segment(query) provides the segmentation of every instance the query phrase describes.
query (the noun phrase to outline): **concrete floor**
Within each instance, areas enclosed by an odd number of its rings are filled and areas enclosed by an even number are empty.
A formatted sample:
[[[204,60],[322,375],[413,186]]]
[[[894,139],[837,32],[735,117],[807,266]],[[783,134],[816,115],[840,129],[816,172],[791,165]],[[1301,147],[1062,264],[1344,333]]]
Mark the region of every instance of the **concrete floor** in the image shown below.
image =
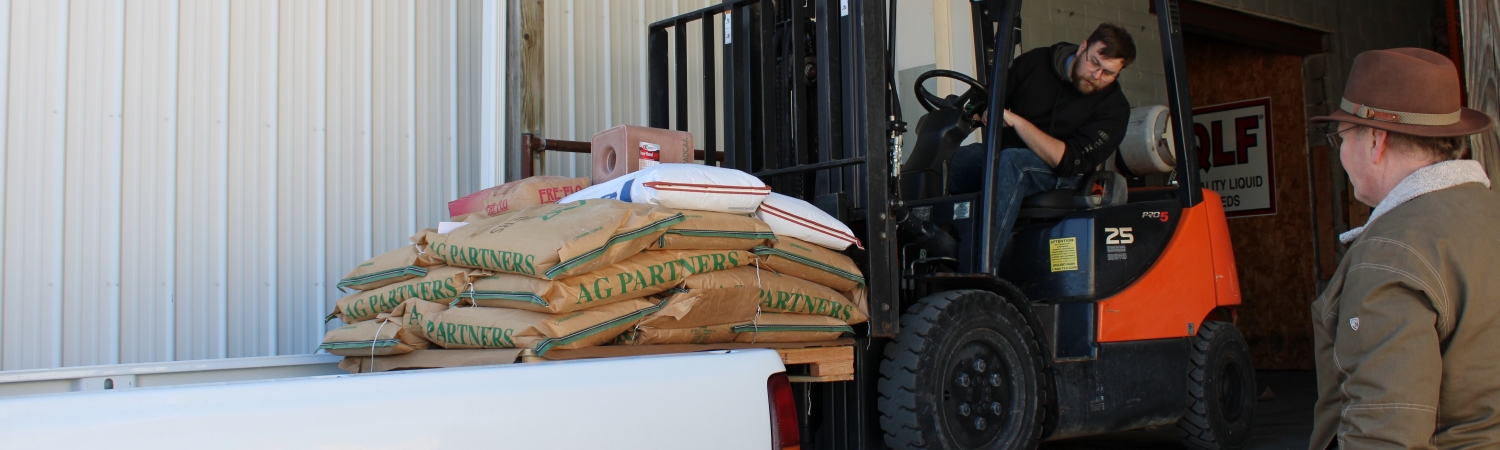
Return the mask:
[[[1275,398],[1258,402],[1256,406],[1254,428],[1247,450],[1306,450],[1312,426],[1312,409],[1317,399],[1315,374],[1310,371],[1258,371],[1257,380],[1261,390],[1270,386]],[[1154,429],[1131,431],[1084,438],[1079,438],[1045,443],[1039,448],[1048,450],[1141,449],[1182,449],[1175,427],[1169,426]]]

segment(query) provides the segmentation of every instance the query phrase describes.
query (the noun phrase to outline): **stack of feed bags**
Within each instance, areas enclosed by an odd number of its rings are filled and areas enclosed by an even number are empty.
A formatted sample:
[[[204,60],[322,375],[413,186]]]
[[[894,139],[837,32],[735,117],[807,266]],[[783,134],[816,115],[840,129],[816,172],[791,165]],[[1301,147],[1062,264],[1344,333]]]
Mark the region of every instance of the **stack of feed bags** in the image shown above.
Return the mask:
[[[346,325],[328,332],[320,349],[339,355],[394,355],[428,347],[428,343],[417,334],[402,331],[400,326],[385,326],[394,310],[411,301],[444,305],[458,297],[463,288],[475,277],[489,275],[485,271],[447,265],[428,250],[424,240],[427,230],[411,238],[412,242],[362,262],[335,285],[341,290],[353,292],[337,301],[333,311],[324,320],[340,319]]]
[[[615,344],[705,344],[735,342],[807,342],[833,339],[853,330],[850,325],[866,321],[864,278],[854,261],[839,251],[860,244],[848,227],[807,202],[771,192],[758,178],[737,170],[690,164],[663,164],[584,189],[561,201],[604,198],[669,207],[680,211],[690,218],[668,228],[657,247],[688,250],[715,249],[747,250],[754,263],[713,271],[694,273],[651,297],[662,301],[661,309],[642,319],[615,340]]]

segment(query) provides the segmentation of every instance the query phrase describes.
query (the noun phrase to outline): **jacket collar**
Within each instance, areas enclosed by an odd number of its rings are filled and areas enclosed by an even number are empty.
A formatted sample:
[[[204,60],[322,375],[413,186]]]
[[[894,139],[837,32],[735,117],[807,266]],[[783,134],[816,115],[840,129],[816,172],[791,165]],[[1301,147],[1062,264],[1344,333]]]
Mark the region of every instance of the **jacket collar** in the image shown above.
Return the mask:
[[[1071,78],[1068,65],[1069,57],[1075,55],[1079,47],[1077,44],[1059,43],[1052,46],[1052,67],[1054,74],[1070,86],[1074,83]]]
[[[1467,183],[1481,183],[1488,188],[1491,183],[1483,168],[1478,162],[1470,160],[1456,160],[1437,163],[1419,169],[1401,181],[1376,207],[1364,226],[1351,229],[1339,236],[1341,242],[1347,244],[1357,239],[1370,224],[1389,211],[1419,196]]]

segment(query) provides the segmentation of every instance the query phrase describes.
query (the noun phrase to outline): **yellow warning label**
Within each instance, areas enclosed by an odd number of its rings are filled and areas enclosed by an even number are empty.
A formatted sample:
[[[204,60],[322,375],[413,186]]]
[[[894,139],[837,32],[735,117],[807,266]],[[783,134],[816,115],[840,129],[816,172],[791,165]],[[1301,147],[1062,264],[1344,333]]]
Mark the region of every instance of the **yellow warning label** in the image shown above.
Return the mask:
[[[1076,244],[1076,238],[1070,237],[1049,240],[1051,271],[1054,272],[1078,270],[1078,262]]]

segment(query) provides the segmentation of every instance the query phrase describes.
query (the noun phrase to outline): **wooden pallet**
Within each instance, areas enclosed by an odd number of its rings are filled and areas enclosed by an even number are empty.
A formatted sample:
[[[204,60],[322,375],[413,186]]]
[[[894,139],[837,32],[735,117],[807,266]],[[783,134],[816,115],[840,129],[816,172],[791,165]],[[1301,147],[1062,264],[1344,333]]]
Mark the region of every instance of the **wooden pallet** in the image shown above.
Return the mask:
[[[844,346],[784,349],[777,349],[785,366],[806,364],[809,368],[809,375],[801,376],[797,375],[789,376],[791,382],[826,382],[849,381],[854,379],[854,347],[849,345]]]
[[[573,350],[555,350],[542,357],[528,349],[519,351],[519,363],[559,360],[662,354],[712,350],[758,348],[769,348],[777,351],[785,366],[804,365],[808,366],[808,375],[789,376],[791,382],[826,382],[849,381],[854,379],[854,349],[851,338],[843,340],[815,343],[744,344],[634,346],[604,346]]]

